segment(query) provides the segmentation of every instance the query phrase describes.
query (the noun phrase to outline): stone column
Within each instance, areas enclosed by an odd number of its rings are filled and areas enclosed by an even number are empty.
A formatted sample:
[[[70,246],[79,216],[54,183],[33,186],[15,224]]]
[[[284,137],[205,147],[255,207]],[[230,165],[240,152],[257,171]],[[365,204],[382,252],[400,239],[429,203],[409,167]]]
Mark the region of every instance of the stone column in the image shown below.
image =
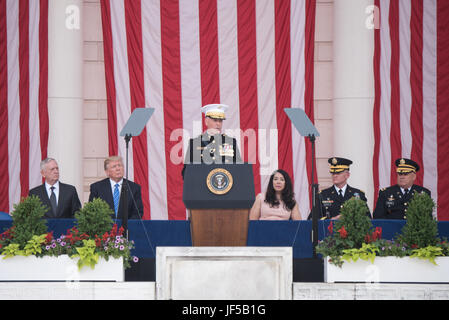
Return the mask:
[[[60,169],[60,181],[75,185],[81,200],[83,193],[82,139],[83,125],[83,92],[82,88],[83,60],[83,43],[81,14],[83,0],[49,0],[48,43],[48,98],[49,120],[49,133],[48,156],[57,159]]]
[[[373,5],[373,0],[339,0],[334,2],[334,99],[333,103],[334,107],[333,119],[334,123],[334,154],[355,161],[351,167],[351,176],[348,182],[351,186],[362,189],[366,194],[369,205],[372,211],[373,193],[372,162],[374,137],[373,132],[373,116],[374,90],[373,67],[374,41],[374,29],[369,27],[371,15],[365,11]]]

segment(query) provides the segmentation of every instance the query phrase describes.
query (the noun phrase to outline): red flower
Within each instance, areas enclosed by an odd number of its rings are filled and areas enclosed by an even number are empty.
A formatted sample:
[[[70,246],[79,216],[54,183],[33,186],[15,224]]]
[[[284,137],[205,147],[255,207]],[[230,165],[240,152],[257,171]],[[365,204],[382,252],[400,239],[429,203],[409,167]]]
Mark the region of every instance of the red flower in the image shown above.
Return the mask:
[[[68,233],[65,238],[67,240],[65,241],[69,241],[72,245],[75,241],[73,238],[73,235],[70,233]]]
[[[12,239],[14,235],[15,226],[13,226],[7,230],[1,234],[0,233],[0,238],[1,240],[8,239]]]
[[[90,238],[89,237],[89,235],[85,233],[81,234],[80,239],[82,240]]]
[[[413,249],[417,249],[418,247],[418,245],[416,244],[412,244],[411,247]]]
[[[100,247],[101,246],[101,242],[102,242],[101,238],[98,238],[97,234],[95,237],[95,241],[96,247]]]
[[[329,234],[331,235],[333,232],[333,222],[331,221],[328,227]]]
[[[376,227],[374,232],[373,233],[373,237],[375,240],[380,239],[381,239],[382,233],[382,228],[380,227]],[[374,237],[375,234],[375,239]]]
[[[113,224],[112,228],[110,233],[111,237],[115,238],[117,234],[117,224]]]
[[[124,232],[124,229],[122,225],[121,227],[120,227],[118,232],[120,236],[122,236]]]
[[[340,233],[340,237],[344,239],[345,238],[347,237],[347,232],[344,227],[343,225],[338,231]]]
[[[379,239],[381,239],[382,233],[382,228],[380,227],[376,227],[374,231],[373,231],[371,235],[367,234],[364,239],[366,243],[370,243]]]
[[[369,234],[366,234],[364,239],[366,243],[370,243],[371,242],[371,238]]]
[[[46,243],[50,243],[53,238],[53,231],[52,231],[48,233],[47,234],[45,238],[46,242]]]

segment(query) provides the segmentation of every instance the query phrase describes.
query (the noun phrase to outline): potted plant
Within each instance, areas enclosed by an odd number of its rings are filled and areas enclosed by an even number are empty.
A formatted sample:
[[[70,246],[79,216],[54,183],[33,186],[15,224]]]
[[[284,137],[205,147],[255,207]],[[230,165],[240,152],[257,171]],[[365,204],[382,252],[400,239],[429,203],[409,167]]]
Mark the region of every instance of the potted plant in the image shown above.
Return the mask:
[[[324,262],[325,270],[325,281],[330,282],[340,281],[349,282],[363,282],[367,281],[382,282],[449,282],[449,247],[447,239],[439,239],[437,232],[437,222],[433,219],[432,214],[435,205],[432,199],[425,193],[415,193],[407,209],[407,221],[400,234],[393,240],[382,239],[382,231],[380,227],[374,228],[370,220],[367,216],[368,208],[362,200],[353,198],[345,202],[341,211],[341,219],[329,225],[327,237],[317,245],[317,252],[326,258]]]
[[[20,203],[14,206],[14,210],[11,215],[13,220],[12,227],[0,235],[0,280],[111,280],[124,281],[124,268],[129,267],[132,259],[137,260],[130,253],[134,242],[129,242],[123,235],[123,228],[118,229],[110,217],[111,211],[107,203],[100,199],[87,203],[80,211],[75,214],[76,219],[75,226],[55,240],[52,232],[48,232],[46,224],[42,218],[46,210],[38,197],[33,196],[22,199]]]

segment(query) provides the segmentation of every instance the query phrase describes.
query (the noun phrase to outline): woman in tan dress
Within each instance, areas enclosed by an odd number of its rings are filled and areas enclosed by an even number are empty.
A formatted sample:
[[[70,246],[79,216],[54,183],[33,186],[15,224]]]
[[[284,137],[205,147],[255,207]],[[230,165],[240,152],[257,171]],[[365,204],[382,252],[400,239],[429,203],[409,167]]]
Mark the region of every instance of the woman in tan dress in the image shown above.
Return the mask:
[[[287,172],[278,168],[271,176],[265,195],[261,193],[257,195],[254,203],[250,211],[250,220],[302,220],[298,205],[295,200],[291,180]]]

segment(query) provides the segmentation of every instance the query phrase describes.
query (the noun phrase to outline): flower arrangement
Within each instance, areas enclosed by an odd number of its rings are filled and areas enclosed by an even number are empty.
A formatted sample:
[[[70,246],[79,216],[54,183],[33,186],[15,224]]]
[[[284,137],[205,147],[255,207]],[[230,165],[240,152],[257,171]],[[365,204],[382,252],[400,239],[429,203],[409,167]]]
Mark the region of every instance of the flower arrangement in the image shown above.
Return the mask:
[[[407,210],[407,221],[400,235],[392,240],[382,239],[382,229],[378,227],[374,228],[368,215],[369,210],[365,202],[359,199],[353,198],[345,202],[341,211],[341,218],[337,221],[329,224],[327,237],[320,242],[316,248],[317,253],[329,257],[329,262],[341,267],[345,261],[369,260],[373,262],[376,256],[390,256],[403,257],[407,256],[426,259],[435,264],[435,258],[439,256],[449,256],[449,242],[445,239],[438,238],[437,229],[437,222],[433,219],[432,214],[435,204],[428,194],[415,192]]]
[[[34,255],[39,257],[46,256],[52,256],[67,255],[73,258],[79,257],[78,267],[88,266],[94,268],[100,257],[106,259],[123,257],[124,267],[130,267],[130,260],[137,262],[139,258],[130,256],[135,242],[127,240],[123,233],[123,228],[115,225],[110,217],[111,211],[107,203],[100,199],[95,199],[75,214],[76,220],[76,225],[58,238],[54,238],[53,232],[48,232],[43,216],[46,210],[38,197],[32,196],[23,199],[19,204],[15,205],[12,214],[13,226],[0,235],[0,254],[4,255],[4,259],[19,255],[25,256]]]

